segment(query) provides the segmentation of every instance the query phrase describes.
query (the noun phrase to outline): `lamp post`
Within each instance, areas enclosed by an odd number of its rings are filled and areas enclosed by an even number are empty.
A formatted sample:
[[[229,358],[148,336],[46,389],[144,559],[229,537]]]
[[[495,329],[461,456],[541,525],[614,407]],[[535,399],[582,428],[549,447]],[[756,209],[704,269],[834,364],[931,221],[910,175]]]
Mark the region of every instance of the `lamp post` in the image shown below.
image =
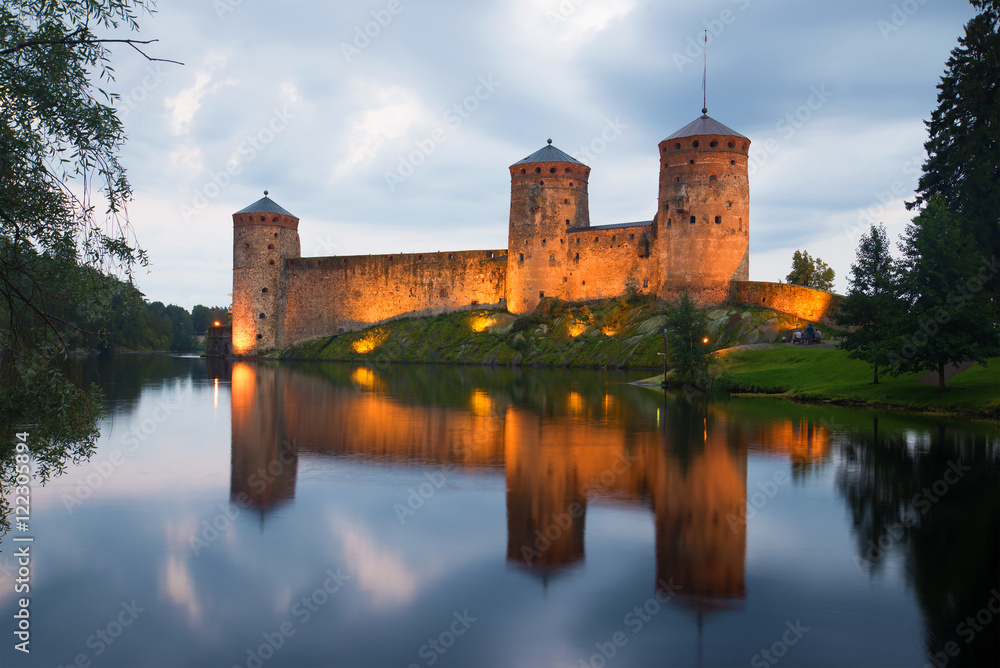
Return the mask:
[[[664,338],[664,377],[663,381],[664,387],[666,384],[666,380],[668,361],[668,349],[667,345],[668,341],[667,337],[669,328],[665,326],[662,331],[662,334]]]

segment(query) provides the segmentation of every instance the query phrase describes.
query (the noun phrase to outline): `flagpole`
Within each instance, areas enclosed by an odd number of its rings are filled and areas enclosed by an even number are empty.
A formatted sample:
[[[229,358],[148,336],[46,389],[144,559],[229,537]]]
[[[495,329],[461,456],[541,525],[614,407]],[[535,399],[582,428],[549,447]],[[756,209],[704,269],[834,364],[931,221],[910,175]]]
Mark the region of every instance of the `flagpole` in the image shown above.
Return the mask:
[[[703,55],[703,106],[702,113],[707,115],[707,28],[705,32]]]

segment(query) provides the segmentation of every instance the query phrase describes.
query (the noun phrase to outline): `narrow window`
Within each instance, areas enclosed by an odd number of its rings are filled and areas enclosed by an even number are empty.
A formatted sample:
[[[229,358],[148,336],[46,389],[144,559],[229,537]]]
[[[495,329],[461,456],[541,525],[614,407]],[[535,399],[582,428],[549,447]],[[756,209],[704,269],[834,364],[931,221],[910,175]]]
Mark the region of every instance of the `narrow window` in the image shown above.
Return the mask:
[[[722,223],[722,219],[721,216],[715,216],[715,224],[720,224]]]
[[[726,204],[727,211],[732,209],[732,201],[727,201]]]
[[[597,236],[594,237],[594,241],[596,244],[599,240],[599,237]]]
[[[554,253],[550,253],[549,257],[549,261],[550,263],[554,263],[555,261],[555,255]]]
[[[648,279],[644,279],[643,282],[643,288],[648,288]]]
[[[629,240],[633,240],[635,239],[635,235],[634,233],[630,233],[629,236]]]
[[[523,262],[524,260],[524,253],[519,253],[519,262]]]
[[[696,222],[696,217],[694,216],[690,216],[690,224],[695,224]]]
[[[264,287],[261,291],[262,293],[266,293],[268,292],[268,288]]]
[[[667,225],[669,228],[672,224],[672,219],[670,218],[669,217],[667,221]]]
[[[265,319],[266,317],[265,313],[260,313],[259,315],[259,319]]]
[[[443,298],[447,297],[447,290],[445,289],[441,289],[440,292],[440,296]]]
[[[452,253],[448,253],[447,259],[451,260],[454,258],[454,254]]]
[[[565,283],[568,281],[567,277],[564,276],[562,279],[562,282]]]
[[[544,291],[539,291],[539,299],[544,298]]]
[[[616,235],[613,235],[611,239],[611,242],[614,243],[616,242]]]
[[[579,261],[579,253],[576,253],[574,257],[574,261]]]
[[[711,181],[715,181],[717,180],[717,176],[715,175],[710,175],[709,180]]]

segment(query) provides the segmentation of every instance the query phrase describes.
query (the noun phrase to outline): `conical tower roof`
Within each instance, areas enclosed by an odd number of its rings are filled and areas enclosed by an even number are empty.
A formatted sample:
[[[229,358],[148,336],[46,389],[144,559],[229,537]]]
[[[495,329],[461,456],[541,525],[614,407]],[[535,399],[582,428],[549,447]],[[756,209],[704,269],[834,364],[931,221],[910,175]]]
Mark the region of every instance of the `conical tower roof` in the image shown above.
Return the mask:
[[[667,140],[701,135],[720,135],[746,138],[745,136],[718,122],[704,113],[704,114],[666,138]]]
[[[265,196],[252,204],[237,212],[236,215],[241,214],[261,213],[282,215],[294,218],[298,218],[280,206],[268,197],[268,192],[264,191]]]
[[[514,164],[542,163],[543,162],[563,162],[577,164],[583,164],[568,154],[557,148],[552,145],[552,140],[548,138],[548,145],[542,148]]]

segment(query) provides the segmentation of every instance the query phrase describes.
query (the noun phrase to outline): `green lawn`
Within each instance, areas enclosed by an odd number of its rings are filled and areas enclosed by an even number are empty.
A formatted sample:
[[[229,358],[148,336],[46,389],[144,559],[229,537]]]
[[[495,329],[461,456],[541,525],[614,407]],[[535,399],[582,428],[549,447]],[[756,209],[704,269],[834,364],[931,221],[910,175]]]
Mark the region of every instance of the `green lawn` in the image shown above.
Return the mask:
[[[938,392],[937,387],[918,383],[923,374],[913,374],[894,377],[881,375],[879,385],[872,385],[872,368],[863,362],[848,359],[846,351],[785,346],[773,349],[737,351],[721,356],[716,367],[724,382],[734,391],[780,393],[791,398],[826,399],[890,405],[925,411],[966,414],[1000,418],[1000,358],[991,358],[986,367],[977,364],[950,380],[948,391]]]

